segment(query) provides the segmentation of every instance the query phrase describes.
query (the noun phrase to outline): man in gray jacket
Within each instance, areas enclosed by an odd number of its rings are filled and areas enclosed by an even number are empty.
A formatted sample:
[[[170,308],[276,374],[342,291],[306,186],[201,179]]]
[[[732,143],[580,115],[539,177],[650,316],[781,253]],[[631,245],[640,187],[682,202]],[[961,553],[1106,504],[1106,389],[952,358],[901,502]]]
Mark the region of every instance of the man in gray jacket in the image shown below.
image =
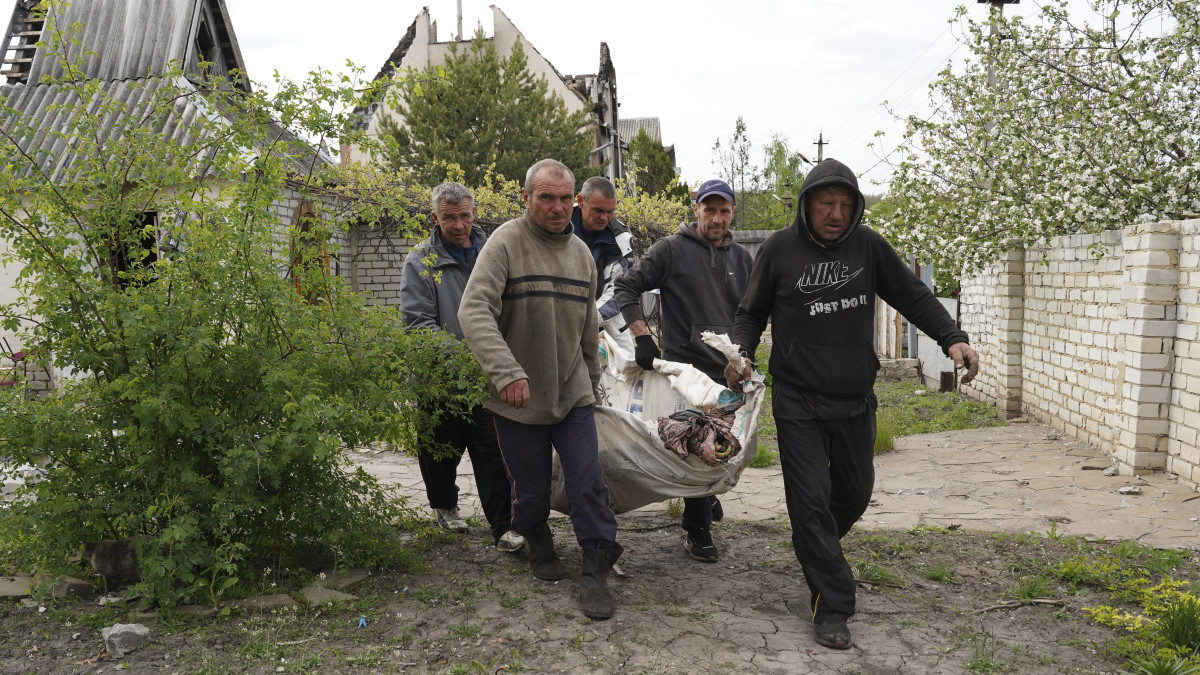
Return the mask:
[[[447,182],[434,188],[431,199],[433,227],[430,237],[413,248],[405,259],[401,282],[402,315],[407,326],[445,332],[460,341],[464,336],[457,315],[463,292],[479,252],[487,238],[482,229],[474,226],[476,212],[470,190],[459,183]],[[458,512],[458,488],[455,481],[464,446],[469,453],[483,510],[498,550],[514,552],[522,548],[525,539],[511,529],[510,480],[500,454],[491,413],[481,405],[470,411],[470,420],[439,410],[435,401],[425,406],[430,414],[441,416],[434,434],[436,445],[450,447],[454,454],[434,453],[431,448],[423,448],[417,459],[429,502],[441,527],[454,532],[467,532],[467,524]]]

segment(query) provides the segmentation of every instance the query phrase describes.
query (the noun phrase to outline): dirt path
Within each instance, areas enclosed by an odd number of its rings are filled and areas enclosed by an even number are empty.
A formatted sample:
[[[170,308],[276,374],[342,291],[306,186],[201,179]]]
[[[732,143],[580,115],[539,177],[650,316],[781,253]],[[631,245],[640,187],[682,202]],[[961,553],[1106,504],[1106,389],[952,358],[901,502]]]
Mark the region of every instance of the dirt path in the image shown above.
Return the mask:
[[[873,559],[899,574],[899,588],[860,587],[858,615],[850,621],[857,645],[842,653],[815,645],[807,617],[808,594],[791,551],[787,528],[776,522],[722,522],[714,528],[723,559],[714,565],[691,561],[683,551],[681,531],[664,515],[620,517],[626,578],[610,580],[617,598],[617,616],[603,623],[584,618],[577,608],[579,553],[565,519],[555,519],[555,538],[571,577],[556,583],[541,582],[528,573],[522,557],[495,551],[482,527],[465,536],[441,535],[429,549],[429,574],[378,573],[350,590],[360,599],[340,605],[253,612],[223,620],[152,625],[151,642],[123,659],[78,664],[100,652],[99,630],[68,619],[69,605],[43,613],[11,603],[0,607],[0,673],[74,673],[123,671],[136,673],[315,672],[498,673],[725,673],[962,673],[972,660],[987,657],[1017,673],[1116,673],[1122,660],[1098,651],[1115,639],[1113,631],[1091,625],[1078,608],[1103,601],[1099,595],[1060,596],[1066,607],[1040,606],[975,613],[1000,602],[1032,550],[1047,560],[1070,554],[1063,541],[1047,540],[1021,544],[1016,537],[973,534],[961,531],[904,535],[883,531],[854,532],[846,539],[847,549],[855,559]],[[924,577],[926,569],[943,563],[953,570],[954,582],[938,583]]]

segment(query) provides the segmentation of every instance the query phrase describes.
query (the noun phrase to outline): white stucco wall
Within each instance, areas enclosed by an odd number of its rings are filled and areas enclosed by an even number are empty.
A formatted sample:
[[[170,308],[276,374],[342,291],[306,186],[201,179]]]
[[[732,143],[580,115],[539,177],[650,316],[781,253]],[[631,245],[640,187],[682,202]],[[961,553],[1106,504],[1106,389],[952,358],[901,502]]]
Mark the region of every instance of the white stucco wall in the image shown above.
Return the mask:
[[[944,354],[940,346],[931,338],[917,329],[918,339],[917,358],[920,363],[920,375],[922,384],[926,387],[935,390],[940,389],[941,372],[954,372],[954,361]],[[957,310],[957,300],[950,298],[937,298],[951,317],[955,317]]]

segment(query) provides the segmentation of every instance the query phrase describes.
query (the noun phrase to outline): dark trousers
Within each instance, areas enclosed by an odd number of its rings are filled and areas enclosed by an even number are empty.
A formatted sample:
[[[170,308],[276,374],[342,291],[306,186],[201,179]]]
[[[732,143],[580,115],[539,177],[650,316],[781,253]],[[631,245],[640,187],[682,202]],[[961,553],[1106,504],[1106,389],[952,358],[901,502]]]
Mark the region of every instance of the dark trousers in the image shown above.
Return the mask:
[[[512,512],[510,480],[500,454],[491,413],[481,406],[472,408],[470,420],[444,415],[433,434],[437,443],[455,449],[454,454],[437,459],[428,451],[419,452],[418,462],[430,506],[434,508],[453,509],[457,507],[459,489],[455,482],[464,447],[469,454],[483,511],[495,540],[511,529]]]
[[[712,522],[711,496],[695,498],[683,498],[684,507],[680,526],[686,531],[691,532],[708,528]]]
[[[516,422],[499,415],[494,416],[501,454],[513,481],[513,528],[522,531],[539,531],[547,521],[550,511],[553,452],[557,451],[562,469],[570,515],[578,543],[584,549],[612,548],[618,526],[610,505],[609,491],[604,482],[598,455],[598,443],[593,406],[576,407],[560,422],[547,425],[532,425]]]
[[[840,540],[865,511],[871,498],[874,480],[873,453],[875,434],[875,406],[870,404],[864,412],[854,417],[838,420],[797,419],[795,410],[781,410],[777,402],[774,409],[787,508],[791,524],[794,549],[810,591],[814,622],[846,619],[855,613],[856,589],[852,571],[844,555]]]

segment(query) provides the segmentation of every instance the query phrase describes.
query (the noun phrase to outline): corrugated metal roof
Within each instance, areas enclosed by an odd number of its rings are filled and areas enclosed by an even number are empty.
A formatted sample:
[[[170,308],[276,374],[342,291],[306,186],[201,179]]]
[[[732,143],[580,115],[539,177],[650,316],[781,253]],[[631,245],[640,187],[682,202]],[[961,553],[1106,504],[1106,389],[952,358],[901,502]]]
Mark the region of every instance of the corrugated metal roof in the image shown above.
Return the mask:
[[[638,134],[639,130],[644,129],[649,137],[653,140],[661,143],[661,130],[660,119],[656,117],[649,117],[647,118],[634,118],[620,119],[618,122],[618,132],[621,139],[628,142],[632,141]]]
[[[222,0],[77,0],[55,19],[60,26],[81,25],[74,52],[91,51],[83,71],[87,79],[99,80],[100,96],[82,111],[104,114],[99,124],[104,142],[118,141],[132,123],[162,124],[162,137],[186,148],[223,126],[221,114],[201,109],[193,96],[176,98],[171,110],[146,118],[166,82],[163,77],[172,61],[186,68],[197,60],[196,36],[202,12],[207,11],[221,56],[230,68],[242,68],[241,56]],[[65,111],[81,111],[74,88],[60,84],[39,84],[43,75],[66,80],[67,74],[57,59],[38,49],[27,82],[0,86],[0,100],[14,111],[16,120],[0,120],[6,130],[35,127],[20,141],[24,150],[38,159],[44,172],[56,180],[73,177],[77,149],[62,132],[70,132],[72,124]],[[316,165],[333,163],[325,149],[291,147],[285,152],[291,172],[306,174]],[[267,142],[296,140],[279,122],[271,121],[264,131]],[[196,92],[194,84],[183,78],[176,84],[187,92]],[[120,103],[100,110],[101,101]]]
[[[68,6],[48,13],[47,30],[53,25],[60,31],[71,31],[78,25],[77,44],[69,49],[69,55],[80,55],[84,49],[95,53],[84,62],[82,75],[92,79],[117,80],[162,76],[168,63],[175,61],[185,68],[195,65],[188,62],[198,27],[201,3],[208,3],[219,25],[224,19],[224,0],[77,0]],[[36,83],[45,75],[61,78],[68,76],[59,60],[40,48],[34,55],[27,82]],[[232,35],[222,31],[225,42],[222,48],[231,68],[243,66]],[[43,41],[51,37],[43,34]],[[227,27],[213,26],[218,30]]]
[[[167,85],[162,77],[140,80],[113,81],[100,83],[101,93],[97,100],[82,109],[73,88],[61,85],[7,85],[0,87],[0,96],[13,110],[17,120],[5,120],[6,115],[0,114],[0,124],[11,133],[22,133],[21,146],[28,155],[36,157],[46,175],[55,180],[76,178],[76,149],[70,132],[74,123],[68,112],[103,115],[98,124],[102,135],[98,140],[105,143],[118,142],[129,125],[145,123],[161,126],[161,137],[186,148],[225,129],[223,116],[204,110],[191,97],[174,98],[171,109],[152,115],[149,107],[160,102],[161,90]],[[307,174],[316,166],[332,163],[332,158],[324,150],[292,144],[297,138],[276,121],[270,121],[262,132],[266,142],[284,141],[290,145],[283,153],[293,174]],[[194,85],[182,78],[177,85],[184,90],[195,91]],[[16,129],[29,129],[30,133],[17,132]],[[117,104],[101,106],[101,101]]]

